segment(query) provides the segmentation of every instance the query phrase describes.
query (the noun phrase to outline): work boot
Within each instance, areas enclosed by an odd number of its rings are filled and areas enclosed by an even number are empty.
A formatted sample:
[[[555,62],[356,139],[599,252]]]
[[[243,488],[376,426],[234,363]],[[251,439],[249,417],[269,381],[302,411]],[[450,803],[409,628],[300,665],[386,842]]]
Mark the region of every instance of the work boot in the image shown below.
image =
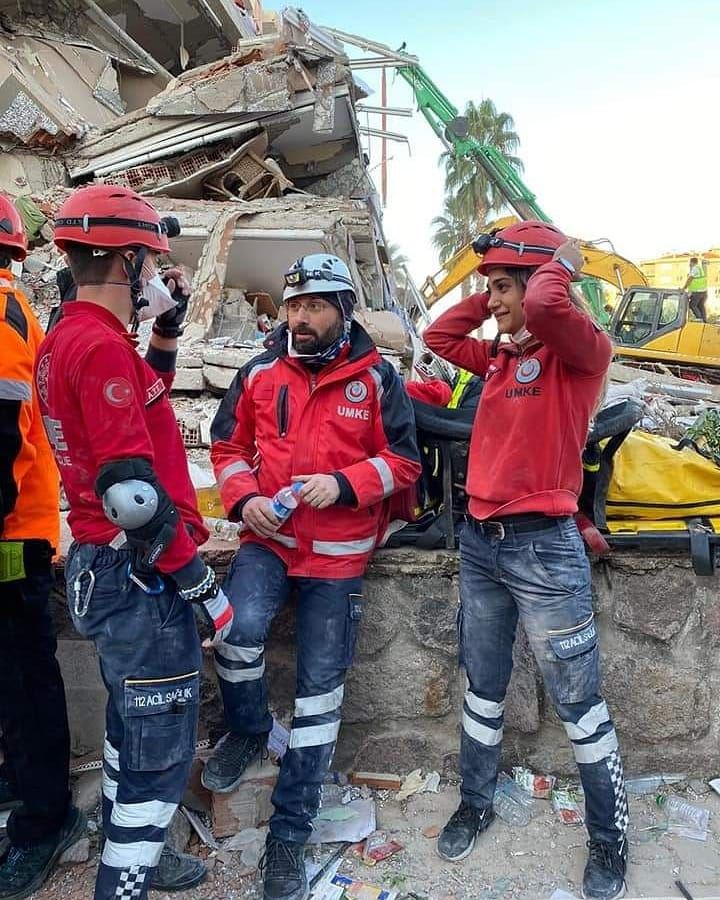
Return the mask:
[[[281,840],[269,834],[266,843],[266,848],[259,867],[264,877],[264,900],[305,900],[310,896],[304,861],[305,848],[303,844]]]
[[[459,861],[467,857],[473,850],[477,835],[489,827],[495,816],[492,807],[478,808],[472,806],[463,800],[442,831],[438,838],[437,851],[440,856],[449,861]]]
[[[202,882],[207,874],[207,868],[203,861],[191,855],[179,853],[165,844],[158,864],[153,873],[150,883],[150,888],[168,892],[181,891],[192,887]]]
[[[583,897],[587,900],[615,900],[625,895],[625,878],[627,863],[627,843],[625,839],[618,842],[608,842],[597,840],[591,840],[586,843],[589,849],[589,858],[585,868],[583,882]]]
[[[10,781],[0,776],[0,811],[5,811],[9,809],[13,809],[20,806],[22,802],[17,795],[17,791]]]
[[[67,815],[65,823],[57,834],[27,848],[12,846],[0,867],[0,899],[5,900],[21,900],[28,897],[40,888],[51,872],[63,852],[79,840],[85,831],[87,822],[84,815],[75,807],[71,807]]]
[[[204,787],[213,792],[220,793],[230,792],[237,787],[244,772],[251,762],[259,757],[264,746],[264,736],[248,735],[243,735],[230,731],[217,744],[211,757],[207,762],[202,773],[201,780]]]

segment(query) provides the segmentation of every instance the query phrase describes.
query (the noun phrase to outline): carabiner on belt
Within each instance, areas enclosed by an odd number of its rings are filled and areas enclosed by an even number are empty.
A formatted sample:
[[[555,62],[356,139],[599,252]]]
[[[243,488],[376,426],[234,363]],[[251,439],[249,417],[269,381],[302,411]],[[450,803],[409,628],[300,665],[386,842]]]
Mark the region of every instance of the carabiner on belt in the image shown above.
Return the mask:
[[[85,567],[79,571],[73,583],[74,603],[74,609],[75,615],[79,618],[84,617],[88,611],[96,580],[95,575],[92,569]],[[86,575],[88,579],[87,588],[83,595],[83,580]]]
[[[164,580],[158,575],[154,573],[150,574],[147,580],[143,580],[135,574],[132,568],[132,564],[128,562],[127,571],[128,578],[144,592],[149,595],[158,595],[162,593],[165,587]]]

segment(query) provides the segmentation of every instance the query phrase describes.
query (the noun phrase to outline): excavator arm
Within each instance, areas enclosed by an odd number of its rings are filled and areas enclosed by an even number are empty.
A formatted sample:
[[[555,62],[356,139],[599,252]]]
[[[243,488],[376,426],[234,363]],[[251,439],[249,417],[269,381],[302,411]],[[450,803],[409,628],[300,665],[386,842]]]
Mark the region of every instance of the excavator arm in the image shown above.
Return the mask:
[[[586,242],[581,242],[581,249],[585,261],[582,271],[584,275],[611,283],[622,293],[630,286],[647,286],[647,280],[641,270],[633,263],[610,250],[606,250]],[[428,308],[468,278],[476,271],[482,260],[473,250],[471,245],[467,245],[446,261],[437,273],[427,278],[420,290]],[[517,217],[511,216],[497,220],[482,231],[505,228],[517,222]]]

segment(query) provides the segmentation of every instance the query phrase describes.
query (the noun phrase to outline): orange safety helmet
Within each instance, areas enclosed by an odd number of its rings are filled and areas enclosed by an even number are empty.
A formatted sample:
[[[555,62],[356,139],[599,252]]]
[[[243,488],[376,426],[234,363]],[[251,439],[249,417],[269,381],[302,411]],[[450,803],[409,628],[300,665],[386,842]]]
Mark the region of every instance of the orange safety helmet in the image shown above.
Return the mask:
[[[68,243],[84,244],[99,249],[115,249],[138,246],[161,253],[169,252],[168,237],[174,237],[181,232],[176,218],[168,217],[162,220],[154,207],[140,195],[125,187],[99,184],[82,188],[74,192],[62,205],[55,220],[55,244],[62,250],[66,249]]]
[[[473,250],[484,257],[477,271],[486,276],[489,269],[496,266],[505,267],[537,267],[549,261],[555,252],[568,238],[557,228],[550,224],[533,220],[529,220],[514,224],[495,233],[481,234],[472,244]]]
[[[17,261],[23,261],[27,255],[27,239],[23,223],[20,214],[12,202],[7,196],[0,194],[0,248],[6,248],[11,258]]]

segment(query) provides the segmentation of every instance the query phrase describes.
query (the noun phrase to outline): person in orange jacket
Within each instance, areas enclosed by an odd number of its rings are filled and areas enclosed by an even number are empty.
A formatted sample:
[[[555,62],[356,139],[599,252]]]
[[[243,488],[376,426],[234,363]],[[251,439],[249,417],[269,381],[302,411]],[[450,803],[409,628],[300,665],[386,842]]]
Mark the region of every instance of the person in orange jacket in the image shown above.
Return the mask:
[[[26,238],[20,216],[10,200],[0,194],[0,661],[0,721],[3,761],[0,771],[0,809],[13,809],[6,828],[11,845],[0,861],[0,899],[19,900],[38,890],[63,852],[84,833],[84,816],[71,804],[68,779],[69,735],[63,680],[55,657],[56,641],[48,606],[52,580],[52,559],[59,542],[59,479],[32,386],[36,351],[45,336],[24,294],[13,283],[10,262],[26,257]]]

